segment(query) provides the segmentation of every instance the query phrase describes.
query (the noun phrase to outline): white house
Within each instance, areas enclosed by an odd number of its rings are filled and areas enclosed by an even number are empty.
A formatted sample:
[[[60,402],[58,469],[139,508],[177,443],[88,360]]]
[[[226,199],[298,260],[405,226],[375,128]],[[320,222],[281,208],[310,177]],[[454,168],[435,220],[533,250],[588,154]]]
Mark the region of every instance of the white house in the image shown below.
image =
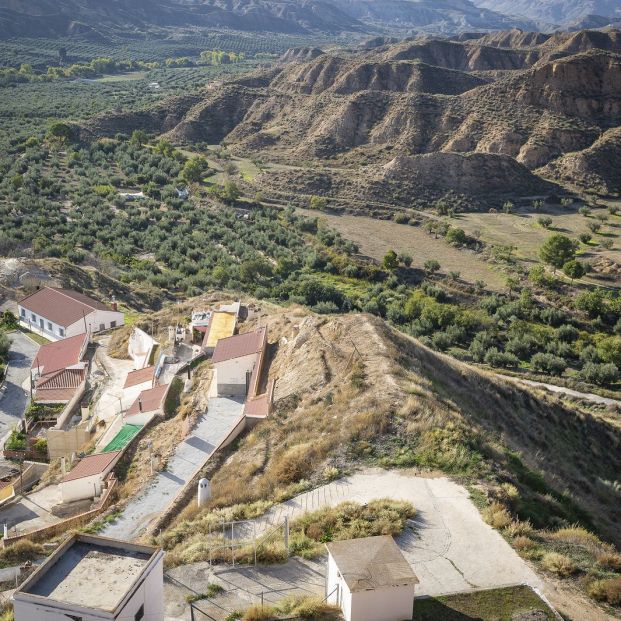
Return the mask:
[[[217,390],[218,396],[246,397],[252,384],[255,369],[259,370],[258,366],[267,344],[267,329],[263,327],[255,331],[218,340],[213,354],[212,361],[215,371]]]
[[[102,303],[76,291],[49,287],[45,286],[18,302],[18,312],[20,324],[26,328],[43,336],[50,340],[55,341],[80,334],[87,333],[91,334],[124,325],[124,314],[118,311],[114,301],[111,309]]]
[[[89,499],[100,496],[104,488],[104,481],[121,457],[122,451],[113,452],[89,455],[81,459],[77,464],[62,480],[60,484],[60,489],[63,503]]]
[[[351,540],[337,541],[326,544],[328,551],[328,565],[326,583],[328,602],[340,607],[346,621],[411,621],[413,614],[415,587],[419,581],[408,562],[391,536],[378,536]]]
[[[155,375],[155,366],[150,366],[129,372],[123,387],[123,402],[129,404],[133,403],[143,391],[148,390],[154,387]]]
[[[170,384],[160,385],[141,391],[135,400],[125,413],[125,419],[126,423],[145,425],[155,416],[164,414],[165,404]]]
[[[15,621],[164,621],[163,560],[162,549],[91,535],[77,534],[65,541],[13,594]]]
[[[152,337],[142,330],[140,328],[134,327],[130,335],[128,346],[128,352],[138,370],[148,366],[152,351],[158,343]]]

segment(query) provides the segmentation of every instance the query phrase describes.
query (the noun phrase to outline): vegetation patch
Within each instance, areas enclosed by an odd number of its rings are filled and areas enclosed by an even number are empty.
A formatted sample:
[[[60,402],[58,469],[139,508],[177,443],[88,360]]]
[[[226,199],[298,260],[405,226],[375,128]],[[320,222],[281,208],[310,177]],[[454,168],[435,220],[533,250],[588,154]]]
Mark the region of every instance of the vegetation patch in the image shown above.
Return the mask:
[[[504,588],[488,590],[451,596],[415,600],[413,621],[462,621],[466,619],[476,619],[480,621],[514,621],[518,619],[548,619],[552,621],[556,619],[554,613],[542,599],[530,588],[526,586]]]

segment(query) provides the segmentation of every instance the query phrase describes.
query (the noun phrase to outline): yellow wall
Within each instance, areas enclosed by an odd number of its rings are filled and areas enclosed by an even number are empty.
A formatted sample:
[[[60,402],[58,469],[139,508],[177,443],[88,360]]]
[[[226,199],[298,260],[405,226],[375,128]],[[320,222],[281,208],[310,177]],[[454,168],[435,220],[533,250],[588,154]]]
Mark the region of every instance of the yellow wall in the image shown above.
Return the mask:
[[[204,346],[207,348],[215,348],[218,340],[233,336],[236,325],[236,317],[233,313],[215,312],[211,319],[211,323],[206,344]]]

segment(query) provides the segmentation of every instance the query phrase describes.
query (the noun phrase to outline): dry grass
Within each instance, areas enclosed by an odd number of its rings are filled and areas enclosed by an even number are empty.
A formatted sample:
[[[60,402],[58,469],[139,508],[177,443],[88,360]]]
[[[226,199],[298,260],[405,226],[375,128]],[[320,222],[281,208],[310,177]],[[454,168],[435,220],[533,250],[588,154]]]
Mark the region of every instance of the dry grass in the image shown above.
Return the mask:
[[[564,578],[568,577],[574,574],[578,571],[577,565],[567,556],[555,552],[551,552],[544,555],[542,561],[542,565],[545,570],[558,576]]]
[[[335,621],[341,618],[339,609],[324,602],[319,597],[311,596],[291,596],[284,599],[272,606],[254,605],[247,609],[242,617],[243,621],[275,621],[285,615],[289,618],[310,619],[314,621]]]
[[[32,561],[36,560],[45,554],[43,547],[39,544],[34,543],[27,539],[23,539],[18,541],[14,544],[6,548],[0,549],[0,567],[8,567],[23,563],[27,561]]]
[[[494,502],[484,509],[482,513],[484,519],[491,527],[498,529],[504,529],[510,526],[513,521],[511,515],[504,505],[498,502]]]
[[[621,576],[606,580],[599,580],[592,583],[587,587],[587,591],[590,597],[598,601],[602,601],[614,606],[621,606]]]

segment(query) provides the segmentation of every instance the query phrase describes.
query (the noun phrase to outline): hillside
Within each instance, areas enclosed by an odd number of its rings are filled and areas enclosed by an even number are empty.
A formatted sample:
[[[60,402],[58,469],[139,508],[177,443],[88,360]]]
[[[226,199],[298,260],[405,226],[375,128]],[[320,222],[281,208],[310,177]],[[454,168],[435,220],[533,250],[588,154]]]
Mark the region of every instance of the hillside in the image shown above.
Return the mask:
[[[611,486],[621,466],[619,447],[621,430],[618,426],[564,404],[560,400],[523,389],[431,351],[418,342],[392,330],[381,320],[363,314],[324,318],[298,308],[280,309],[264,304],[259,317],[243,327],[244,332],[257,324],[268,326],[273,353],[269,375],[276,380],[274,415],[250,432],[211,475],[213,495],[210,509],[233,506],[235,516],[264,510],[271,500],[287,497],[363,466],[408,467],[432,474],[442,471],[469,485],[481,503],[501,502],[510,509],[516,530],[528,519],[532,537],[544,536],[545,530],[580,523],[618,543],[619,503],[610,502]],[[201,560],[201,531],[209,522],[207,511],[198,512],[192,502],[158,540],[169,550],[171,564]]]
[[[138,31],[161,31],[180,28],[227,29],[240,31],[286,33],[290,34],[315,33],[334,35],[340,33],[384,33],[406,35],[415,32],[443,34],[472,30],[494,30],[514,27],[537,28],[535,22],[475,6],[470,0],[421,0],[413,3],[408,0],[391,0],[379,2],[371,0],[204,0],[198,3],[187,0],[118,0],[114,3],[68,0],[53,2],[46,0],[0,0],[0,38],[17,37],[52,37],[74,35],[94,37],[103,33],[128,34]]]
[[[494,10],[510,15],[520,16],[534,20],[561,25],[566,25],[571,22],[576,21],[591,15],[611,17],[621,17],[621,2],[617,0],[474,0],[477,6]]]
[[[329,163],[329,174],[304,171],[286,176],[289,182],[300,182],[300,192],[313,185],[317,193],[326,193],[363,179],[363,187],[375,195],[373,187],[383,185],[384,168],[398,156],[435,155],[435,159],[412,159],[418,169],[425,161],[440,164],[420,170],[436,194],[450,190],[471,195],[487,195],[555,191],[531,174],[568,154],[591,148],[602,132],[621,124],[621,33],[614,30],[607,32],[562,33],[550,36],[514,31],[460,41],[427,38],[386,45],[349,54],[314,50],[292,51],[278,68],[220,85],[199,94],[171,100],[141,113],[121,113],[93,119],[81,128],[83,139],[141,128],[154,133],[166,132],[175,143],[225,143],[235,153],[290,163],[302,160]],[[391,167],[390,184],[403,185],[390,195],[396,200],[418,186],[403,167]],[[553,164],[545,169],[553,182],[567,180]],[[587,188],[590,177],[583,167],[575,184]],[[451,153],[478,153],[486,156],[466,159],[441,155]],[[613,193],[621,191],[613,175],[604,190]],[[465,179],[461,179],[457,161],[468,163]],[[608,153],[616,152],[617,142],[607,142]]]

